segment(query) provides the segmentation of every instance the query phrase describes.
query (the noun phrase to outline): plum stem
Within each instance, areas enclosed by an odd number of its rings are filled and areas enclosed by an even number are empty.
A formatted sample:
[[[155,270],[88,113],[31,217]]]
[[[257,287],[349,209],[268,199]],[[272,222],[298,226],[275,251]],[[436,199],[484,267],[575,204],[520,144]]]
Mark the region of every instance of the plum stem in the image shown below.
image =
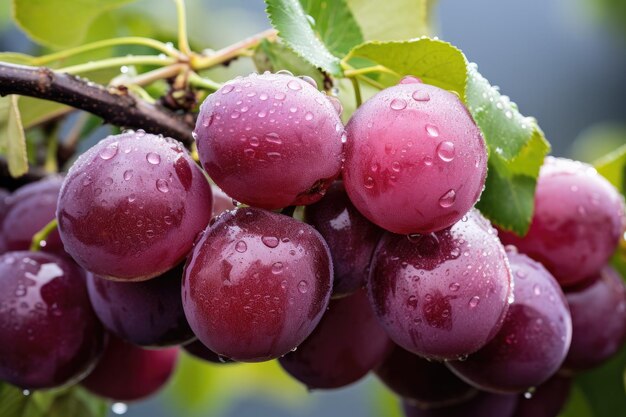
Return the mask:
[[[29,250],[34,252],[38,251],[43,247],[41,243],[45,241],[52,232],[57,229],[57,225],[58,225],[56,217],[47,224],[39,231],[33,235],[32,243]]]

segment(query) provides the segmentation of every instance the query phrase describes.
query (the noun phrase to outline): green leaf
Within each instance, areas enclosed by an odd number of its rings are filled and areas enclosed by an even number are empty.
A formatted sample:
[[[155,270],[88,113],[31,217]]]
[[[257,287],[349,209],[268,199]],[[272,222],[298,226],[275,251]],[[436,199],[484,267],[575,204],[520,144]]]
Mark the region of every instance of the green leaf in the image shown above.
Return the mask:
[[[312,18],[315,23],[313,25],[314,30],[332,54],[343,57],[355,46],[361,44],[364,40],[361,30],[345,0],[300,0],[305,13]]]
[[[519,113],[516,105],[510,101],[508,97],[500,94],[497,88],[491,86],[487,80],[478,72],[474,64],[468,64],[468,75],[466,92],[467,96],[466,101],[468,108],[477,124],[481,129],[491,151],[496,153],[505,160],[509,160],[518,155],[521,150],[530,140],[537,125],[534,119],[525,117]]]
[[[93,22],[103,13],[131,2],[132,0],[85,0],[69,2],[65,0],[13,0],[13,16],[18,25],[34,40],[43,45],[54,47],[66,47],[80,44],[86,36]]]
[[[405,40],[430,35],[432,31],[432,11],[436,2],[435,0],[385,0],[383,4],[379,2],[368,0],[347,0],[348,4],[361,28],[366,40]]]
[[[334,75],[340,75],[342,72],[339,58],[332,54],[316,33],[314,29],[314,23],[310,22],[301,4],[298,0],[266,0],[266,12],[273,27],[277,29],[282,40],[299,55],[314,66]]]
[[[594,165],[600,174],[604,176],[608,180],[623,194],[626,195],[626,145],[622,146],[594,162]]]
[[[311,77],[317,82],[319,89],[323,88],[324,80],[324,76],[317,68],[310,64],[290,49],[280,42],[269,42],[265,39],[255,51],[253,58],[254,64],[259,72],[269,71],[274,72],[281,70],[287,70],[296,75],[306,75]]]
[[[105,401],[89,393],[80,387],[76,386],[69,388],[56,389],[52,390],[38,391],[25,395],[21,389],[7,384],[0,383],[0,416],[5,417],[65,417],[69,416],[92,417],[105,417],[108,411],[108,406]]]
[[[344,63],[356,58],[363,58],[385,67],[396,74],[380,79],[384,86],[396,85],[404,75],[412,75],[420,78],[425,83],[456,92],[462,99],[465,95],[467,72],[467,67],[465,57],[461,51],[447,42],[425,38],[420,40],[382,42],[376,41],[368,42],[356,47],[344,59]]]
[[[0,55],[0,62],[13,63],[13,64],[30,65],[33,61],[34,57],[25,54],[13,52],[2,52]]]
[[[489,157],[488,173],[484,190],[477,205],[478,209],[488,218],[503,229],[512,231],[519,235],[525,235],[530,225],[534,208],[534,195],[536,187],[536,179],[545,156],[551,148],[540,130],[536,127],[530,140],[517,157],[510,161],[506,161],[496,153],[492,152]]]
[[[26,144],[24,131],[21,120],[18,104],[18,100],[19,96],[14,95],[10,95],[5,97],[0,98],[0,129],[0,149],[6,156],[7,161],[10,174],[14,177],[18,177],[24,174],[28,171],[28,163],[26,151]]]

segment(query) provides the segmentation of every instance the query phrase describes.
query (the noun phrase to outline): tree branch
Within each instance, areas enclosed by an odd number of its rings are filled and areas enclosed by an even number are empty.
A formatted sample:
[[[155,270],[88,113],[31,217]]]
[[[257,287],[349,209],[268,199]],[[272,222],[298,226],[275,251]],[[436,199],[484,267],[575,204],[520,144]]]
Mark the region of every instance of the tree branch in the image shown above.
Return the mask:
[[[192,133],[194,121],[192,115],[178,115],[160,106],[152,105],[129,94],[124,85],[109,89],[73,75],[57,72],[45,67],[36,67],[17,65],[0,62],[0,95],[15,94],[53,101],[71,106],[91,113],[114,125],[134,129],[143,129],[148,132],[173,137],[189,146],[193,141]]]

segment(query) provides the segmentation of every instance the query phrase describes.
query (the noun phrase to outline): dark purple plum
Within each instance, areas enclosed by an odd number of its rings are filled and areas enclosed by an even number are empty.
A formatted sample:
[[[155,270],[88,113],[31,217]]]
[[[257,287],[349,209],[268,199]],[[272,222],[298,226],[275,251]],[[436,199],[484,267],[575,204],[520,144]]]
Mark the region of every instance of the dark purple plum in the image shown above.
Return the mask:
[[[244,208],[223,213],[205,232],[196,245],[187,262],[182,288],[183,306],[190,326],[199,339],[211,350],[222,356],[238,361],[251,362],[268,360],[282,356],[298,346],[313,330],[327,307],[331,292],[333,268],[328,247],[319,234],[313,227],[287,216],[253,208]]]
[[[140,282],[116,282],[108,280],[89,274],[87,280],[89,296],[97,316],[107,329],[117,336],[134,344],[142,346],[166,346],[184,343],[191,340],[195,337],[188,324],[184,313],[180,291],[184,265],[181,264],[175,268],[151,280]]]
[[[94,366],[104,347],[105,333],[90,304],[82,270],[65,258],[42,252],[17,251],[0,255],[0,342],[0,380],[28,389],[40,389],[56,387],[77,381]]]
[[[519,251],[542,263],[564,287],[574,285],[597,273],[606,263],[615,250],[626,225],[624,201],[619,192],[590,165],[568,159],[547,157],[541,169],[536,188],[534,213],[529,231],[523,238],[508,232],[499,233],[503,243],[515,245]]]
[[[457,95],[437,87],[419,83],[401,83],[378,93],[357,109],[346,127],[348,137],[343,175],[346,190],[357,209],[372,222],[391,232],[400,234],[427,233],[441,230],[454,224],[473,207],[482,192],[487,172],[487,151],[481,132]]]
[[[94,370],[80,383],[91,392],[99,396],[116,401],[136,401],[154,394],[165,385],[175,368],[179,351],[178,347],[162,349],[146,349],[133,345],[110,334],[108,343],[103,355]]]
[[[410,352],[432,359],[447,360],[463,357],[480,349],[497,333],[504,319],[511,294],[511,274],[505,252],[489,222],[476,211],[472,211],[453,227],[431,234],[406,236],[387,233],[383,236],[374,254],[369,279],[370,297],[376,313],[394,342]]]
[[[313,86],[305,81],[290,75],[265,73],[261,75],[254,74],[228,82],[217,91],[206,98],[201,107],[195,130],[200,161],[210,176],[221,189],[236,200],[248,205],[270,209],[309,204],[319,200],[332,182],[340,173],[343,155],[344,127],[331,101]]]
[[[63,181],[63,177],[51,177],[25,185],[6,198],[7,209],[2,226],[2,234],[7,251],[22,251],[30,249],[33,235],[38,232],[51,221],[55,218],[58,196]],[[48,235],[45,245],[42,250],[61,254],[65,253],[57,230]]]
[[[365,285],[373,252],[383,231],[361,215],[351,203],[346,193],[342,182],[338,181],[331,185],[323,199],[316,203],[306,207],[305,212],[306,220],[317,229],[328,244],[332,255],[334,271],[333,297],[349,295]]]
[[[615,354],[626,341],[626,288],[618,272],[608,265],[594,277],[590,284],[580,289],[573,289],[564,294],[570,309],[573,328],[571,345],[563,367],[570,370],[585,370],[598,366]]]
[[[210,186],[205,176],[180,143],[175,140],[138,131],[107,137],[81,155],[71,168],[63,184],[57,210],[59,229],[66,251],[84,268],[102,277],[117,280],[141,281],[160,275],[180,263],[192,248],[196,236],[208,223],[212,214],[212,198]]]
[[[213,363],[219,364],[228,363],[233,363],[233,361],[229,359],[220,356],[214,352],[207,347],[199,340],[195,340],[182,346],[185,351],[190,354],[196,358]]]
[[[311,389],[326,389],[342,387],[357,381],[381,363],[389,352],[392,345],[388,337],[374,315],[365,290],[360,290],[350,296],[330,301],[329,308],[311,335],[293,351],[279,359],[280,364],[288,373]]]
[[[516,409],[513,417],[557,417],[567,400],[571,389],[572,382],[571,378],[556,375],[535,389],[531,397],[527,399],[525,395],[520,395]]]
[[[494,392],[524,392],[543,383],[556,373],[566,357],[572,337],[572,321],[564,296],[556,280],[541,264],[522,254],[510,249],[508,255],[514,279],[514,302],[509,308],[504,323],[496,336],[484,347],[463,361],[446,362],[450,369],[467,382],[483,390]]]
[[[484,392],[480,392],[467,401],[455,405],[432,408],[423,408],[405,401],[403,403],[404,412],[406,417],[512,417],[519,399],[514,395],[503,395]]]
[[[464,382],[451,372],[444,364],[427,360],[403,349],[396,345],[380,366],[376,368],[375,372],[378,377],[389,389],[402,398],[409,401],[413,404],[425,407],[433,407],[452,404],[465,401],[477,393],[476,389]]]

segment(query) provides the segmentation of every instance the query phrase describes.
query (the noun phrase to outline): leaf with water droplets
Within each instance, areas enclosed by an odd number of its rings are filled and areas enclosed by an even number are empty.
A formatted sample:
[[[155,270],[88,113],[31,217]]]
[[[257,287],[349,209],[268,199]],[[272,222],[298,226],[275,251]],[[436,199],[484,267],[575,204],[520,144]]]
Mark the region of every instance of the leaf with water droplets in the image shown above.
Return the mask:
[[[265,71],[276,72],[280,70],[287,70],[296,75],[305,75],[313,78],[319,87],[322,87],[324,82],[324,76],[316,67],[305,60],[286,46],[281,42],[270,42],[264,39],[258,47],[257,47],[253,56],[253,61],[258,71],[261,73]]]
[[[310,64],[334,75],[342,75],[339,57],[344,55],[351,48],[362,41],[360,30],[349,9],[343,0],[336,0],[332,2],[317,0],[266,0],[266,12],[273,27],[277,29],[283,42]],[[337,24],[338,20],[342,24]]]

